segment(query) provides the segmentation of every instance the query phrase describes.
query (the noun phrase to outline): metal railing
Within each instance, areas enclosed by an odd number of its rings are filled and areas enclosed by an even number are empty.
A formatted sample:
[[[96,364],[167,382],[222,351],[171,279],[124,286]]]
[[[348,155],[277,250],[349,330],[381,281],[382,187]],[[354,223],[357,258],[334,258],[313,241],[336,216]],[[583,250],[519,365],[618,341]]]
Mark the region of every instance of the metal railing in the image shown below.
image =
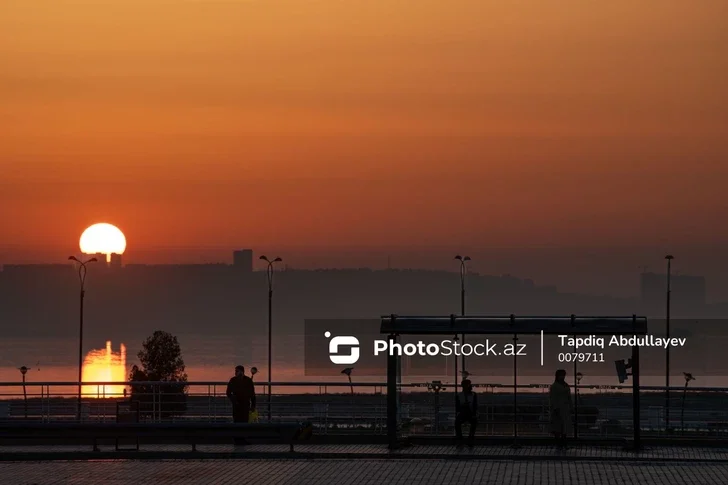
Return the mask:
[[[271,403],[273,421],[309,421],[321,433],[367,433],[382,434],[386,432],[387,400],[385,383],[274,382]],[[133,383],[99,382],[84,383],[81,418],[85,422],[111,423],[117,421],[117,403],[134,400],[139,402],[140,420],[144,422],[225,422],[231,420],[231,405],[225,394],[227,382],[188,382],[184,394],[170,387],[180,383],[158,382]],[[670,389],[670,429],[666,431],[664,421],[665,387],[642,387],[640,391],[642,436],[728,437],[728,408],[724,405],[728,388],[674,387]],[[512,385],[474,384],[479,396],[478,435],[501,436],[549,436],[549,385],[517,385],[517,406],[514,410]],[[0,383],[0,422],[16,422],[24,420],[47,423],[77,420],[78,382],[33,382],[29,383]],[[575,403],[575,431],[579,438],[608,438],[632,435],[632,386],[594,386],[580,385],[571,392]],[[455,406],[451,385],[439,392],[432,391],[426,383],[399,384],[399,421],[402,434],[451,436],[454,432]],[[258,409],[267,410],[266,382],[256,382]],[[260,421],[268,420],[265,412],[260,412]]]

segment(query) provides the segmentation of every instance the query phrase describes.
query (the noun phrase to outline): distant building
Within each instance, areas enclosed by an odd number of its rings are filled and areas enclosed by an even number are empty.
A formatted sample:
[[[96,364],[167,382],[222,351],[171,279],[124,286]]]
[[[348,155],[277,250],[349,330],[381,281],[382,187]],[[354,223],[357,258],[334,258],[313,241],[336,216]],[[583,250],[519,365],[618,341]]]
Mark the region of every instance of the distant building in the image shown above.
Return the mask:
[[[113,268],[121,268],[122,264],[122,254],[112,253],[110,256],[110,267]]]
[[[687,317],[698,316],[706,309],[706,282],[703,276],[673,275],[671,277],[671,316],[678,317]],[[664,318],[666,312],[666,301],[667,281],[666,274],[648,273],[641,273],[641,299],[643,311],[649,316]]]
[[[234,251],[233,256],[233,265],[237,270],[242,272],[249,273],[253,271],[253,251],[250,249],[245,249]]]

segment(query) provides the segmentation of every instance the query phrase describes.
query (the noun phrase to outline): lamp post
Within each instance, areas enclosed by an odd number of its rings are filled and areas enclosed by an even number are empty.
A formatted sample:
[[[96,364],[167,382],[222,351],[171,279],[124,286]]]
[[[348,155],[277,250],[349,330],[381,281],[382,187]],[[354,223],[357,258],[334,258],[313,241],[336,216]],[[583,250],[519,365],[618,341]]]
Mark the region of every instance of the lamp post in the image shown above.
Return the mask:
[[[581,372],[575,372],[574,401],[574,437],[578,440],[579,422],[579,402],[580,398],[579,391],[580,382],[584,376]]]
[[[279,256],[272,260],[263,255],[258,259],[265,261],[267,265],[268,299],[268,390],[268,421],[272,422],[272,405],[271,401],[272,395],[272,389],[271,385],[272,377],[272,310],[273,288],[273,279],[274,263],[283,261]]]
[[[579,402],[578,401],[579,395],[578,391],[578,387],[583,377],[583,375],[580,371],[575,374],[576,383],[575,390],[575,401]]]
[[[251,380],[254,380],[254,376],[258,373],[258,371],[257,367],[252,367],[251,370]]]
[[[350,385],[351,397],[351,404],[352,420],[353,428],[356,429],[356,406],[354,400],[354,393],[352,379],[351,375],[354,368],[350,367],[342,370],[341,373],[347,376]]]
[[[351,374],[354,369],[355,368],[346,368],[341,371],[341,373],[347,375],[350,386],[350,389],[352,397],[354,396],[353,384],[352,381]]]
[[[24,400],[24,416],[26,420],[28,417],[28,408],[26,388],[26,375],[28,370],[30,370],[25,366],[23,366],[18,369],[21,373],[22,377],[23,390]]]
[[[456,255],[454,259],[460,261],[460,272],[461,294],[461,316],[465,316],[465,296],[466,292],[465,287],[465,282],[467,271],[467,262],[472,260],[469,256]],[[455,394],[457,395],[458,386],[457,379],[457,357],[455,357],[456,362],[455,375]],[[463,371],[465,371],[465,356],[462,352],[461,359],[461,366]],[[465,335],[464,332],[461,336],[461,349],[465,342]]]
[[[682,402],[681,419],[681,430],[684,434],[685,429],[684,428],[684,415],[686,396],[687,391],[689,382],[696,379],[692,374],[687,372],[683,372],[685,380],[685,385],[684,389]]]
[[[84,310],[85,281],[87,270],[86,264],[96,262],[97,258],[91,258],[86,261],[82,261],[71,255],[68,259],[77,263],[78,263],[78,272],[80,284],[80,302],[79,325],[79,347],[78,370],[78,410],[77,417],[79,422],[81,421],[82,401],[82,378],[83,356],[83,332]]]
[[[665,373],[665,380],[666,384],[665,395],[665,432],[669,434],[670,412],[670,347],[668,346],[666,350]],[[669,342],[670,336],[670,317],[671,295],[671,261],[675,258],[671,255],[666,255],[665,258],[667,261],[667,270],[666,277],[667,281],[666,298],[666,337]]]

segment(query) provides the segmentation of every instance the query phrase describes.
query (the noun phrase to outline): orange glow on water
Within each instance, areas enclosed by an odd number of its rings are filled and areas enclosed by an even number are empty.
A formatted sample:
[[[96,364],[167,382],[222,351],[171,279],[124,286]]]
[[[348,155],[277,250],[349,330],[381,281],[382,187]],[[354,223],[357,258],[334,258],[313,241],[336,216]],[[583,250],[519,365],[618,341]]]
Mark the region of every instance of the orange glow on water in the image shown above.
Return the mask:
[[[105,349],[93,350],[87,354],[83,365],[82,376],[83,382],[125,382],[127,378],[126,373],[126,347],[122,342],[120,345],[120,352],[116,353],[112,351],[111,341],[107,341]],[[123,396],[125,385],[105,384],[107,385],[84,385],[82,388],[83,395],[90,397],[110,397]]]

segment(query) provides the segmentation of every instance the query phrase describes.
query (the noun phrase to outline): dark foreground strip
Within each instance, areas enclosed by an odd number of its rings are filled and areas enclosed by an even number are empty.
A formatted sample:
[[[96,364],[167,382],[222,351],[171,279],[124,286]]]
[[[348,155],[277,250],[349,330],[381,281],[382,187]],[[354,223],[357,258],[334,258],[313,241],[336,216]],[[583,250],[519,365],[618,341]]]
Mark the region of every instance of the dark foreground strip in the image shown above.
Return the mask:
[[[151,460],[155,461],[180,459],[195,460],[246,459],[303,460],[315,459],[321,460],[458,460],[525,461],[560,461],[605,462],[696,463],[726,463],[728,460],[719,458],[699,458],[642,456],[638,453],[622,456],[586,456],[557,454],[525,455],[491,454],[426,454],[422,453],[410,454],[394,452],[388,453],[344,453],[290,452],[173,452],[165,451],[133,452],[22,452],[0,453],[0,462],[39,461],[78,461],[101,460]]]

